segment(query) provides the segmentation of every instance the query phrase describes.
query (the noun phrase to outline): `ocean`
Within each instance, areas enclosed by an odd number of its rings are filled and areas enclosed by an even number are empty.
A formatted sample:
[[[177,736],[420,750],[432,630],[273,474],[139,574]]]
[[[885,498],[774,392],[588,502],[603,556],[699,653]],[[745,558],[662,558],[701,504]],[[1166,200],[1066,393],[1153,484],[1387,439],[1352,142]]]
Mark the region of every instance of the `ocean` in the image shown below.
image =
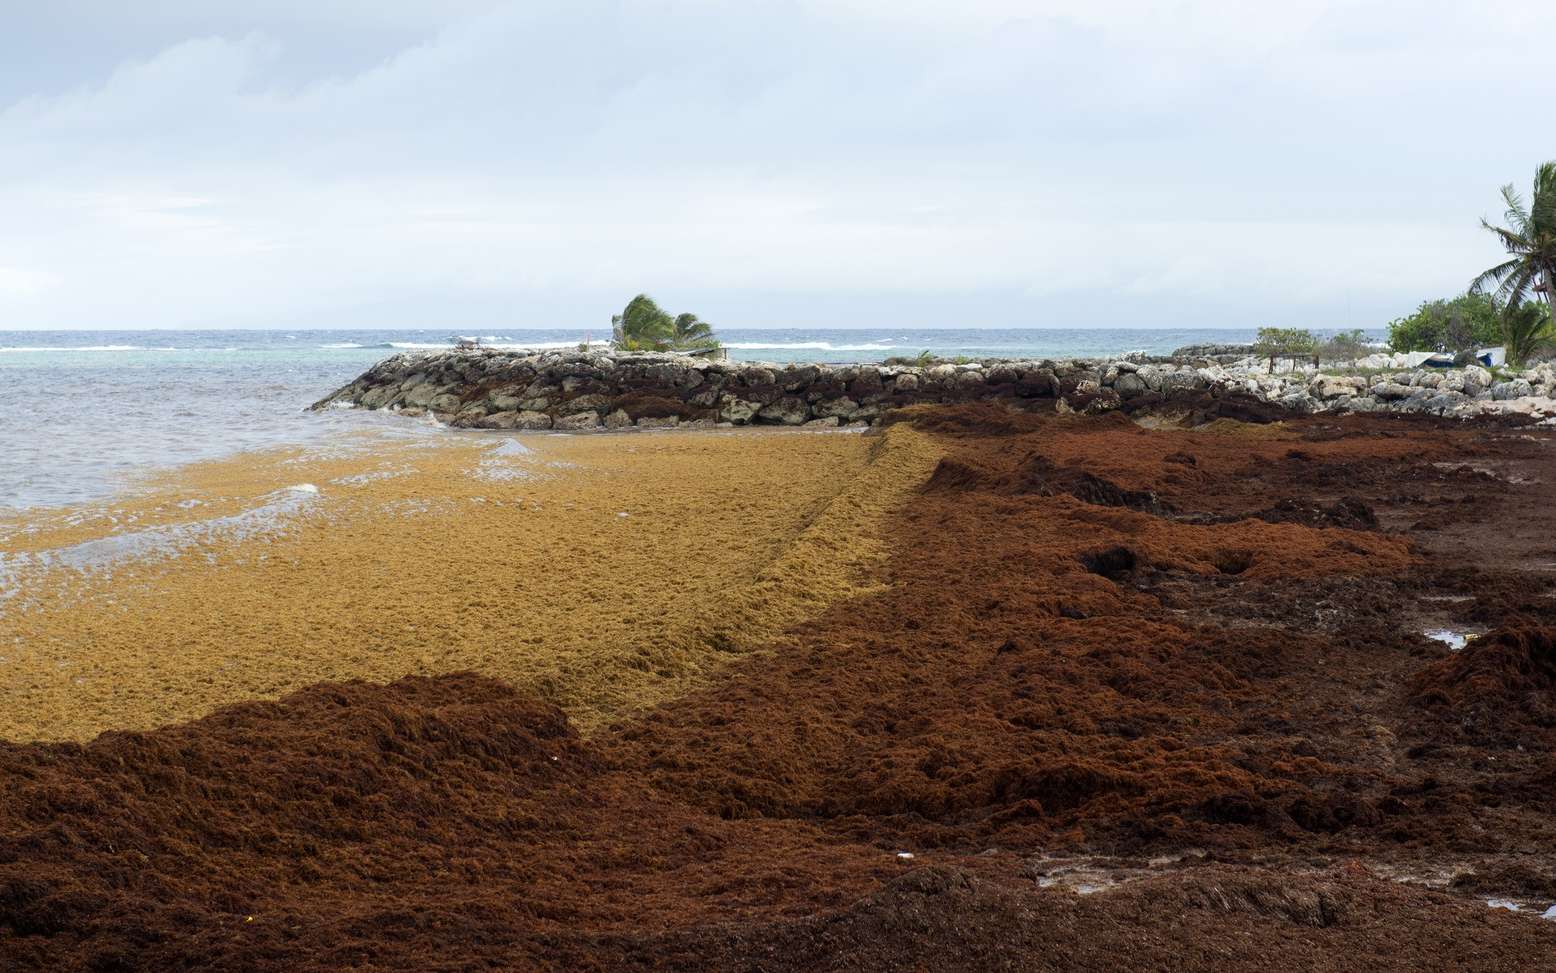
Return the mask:
[[[392,416],[357,412],[307,413],[304,408],[384,357],[404,351],[449,347],[457,336],[441,330],[60,331],[0,331],[0,413],[6,418],[0,437],[0,508],[75,505],[124,489],[140,473],[248,450],[315,443],[343,431],[405,422]],[[1132,329],[911,330],[721,329],[718,335],[738,360],[858,362],[929,351],[935,355],[981,357],[1067,357],[1115,355],[1136,350],[1161,355],[1186,344],[1252,341],[1254,330]],[[496,347],[574,348],[587,337],[580,329],[507,331],[469,336]]]

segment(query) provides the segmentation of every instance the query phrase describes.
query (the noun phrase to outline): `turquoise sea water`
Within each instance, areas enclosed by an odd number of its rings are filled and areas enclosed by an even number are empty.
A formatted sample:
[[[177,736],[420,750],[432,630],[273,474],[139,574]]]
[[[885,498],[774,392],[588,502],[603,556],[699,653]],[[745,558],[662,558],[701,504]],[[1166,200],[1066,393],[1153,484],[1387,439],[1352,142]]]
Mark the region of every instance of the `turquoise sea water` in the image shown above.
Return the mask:
[[[404,351],[448,347],[456,336],[441,330],[137,331],[0,332],[0,507],[73,504],[112,493],[132,473],[261,448],[314,442],[343,430],[403,420],[359,412],[306,413],[305,407],[386,356]],[[1134,351],[1163,354],[1185,344],[1250,341],[1253,330],[1039,329],[1005,330],[720,330],[733,358],[742,360],[856,362],[929,351],[938,355],[980,357],[1070,357],[1111,355]],[[514,330],[469,336],[495,347],[574,348],[587,336],[579,330]]]

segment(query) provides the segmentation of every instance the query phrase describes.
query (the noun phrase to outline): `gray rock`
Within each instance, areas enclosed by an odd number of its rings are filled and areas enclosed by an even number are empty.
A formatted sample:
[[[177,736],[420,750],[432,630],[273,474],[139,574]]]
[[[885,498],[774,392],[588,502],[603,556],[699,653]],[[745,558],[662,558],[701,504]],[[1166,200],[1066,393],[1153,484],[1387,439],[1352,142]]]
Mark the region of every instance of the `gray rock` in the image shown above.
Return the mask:
[[[1498,382],[1492,385],[1490,389],[1493,400],[1502,401],[1533,395],[1533,389],[1529,381],[1520,378],[1508,381]]]
[[[575,414],[587,410],[598,412],[604,412],[610,408],[612,400],[610,396],[597,393],[591,393],[577,396],[563,403],[563,407]]]
[[[438,394],[437,386],[424,382],[410,389],[402,400],[405,405],[413,407],[427,407]]]
[[[1126,398],[1145,393],[1149,389],[1144,381],[1136,372],[1121,372],[1114,381],[1114,389],[1120,396]]]
[[[1438,391],[1438,393],[1427,398],[1424,404],[1425,411],[1440,415],[1447,414],[1457,410],[1468,400],[1462,393],[1447,391]]]
[[[1384,382],[1372,386],[1371,393],[1373,397],[1382,401],[1391,401],[1402,400],[1412,394],[1413,389],[1408,386],[1392,382]]]
[[[839,399],[822,401],[816,404],[813,409],[813,413],[819,417],[846,417],[859,407],[859,403],[845,397]]]
[[[642,417],[637,419],[635,424],[639,428],[647,429],[662,428],[673,428],[681,424],[678,416],[667,416],[665,417]]]
[[[764,407],[758,412],[758,417],[763,420],[788,425],[801,425],[810,418],[809,408],[803,399],[793,396],[786,396]]]
[[[521,406],[521,398],[512,395],[502,394],[494,394],[489,399],[492,411],[496,412],[511,411],[517,411]]]
[[[519,411],[515,416],[513,428],[521,430],[538,430],[549,429],[552,425],[551,417],[542,412],[531,410]]]
[[[1161,391],[1165,394],[1169,394],[1179,391],[1191,391],[1205,388],[1207,383],[1197,372],[1173,372],[1162,374],[1161,379]]]
[[[893,381],[893,386],[896,391],[905,393],[915,391],[919,388],[920,382],[919,375],[913,372],[905,372],[897,375]]]
[[[1014,383],[1020,378],[1020,373],[1014,365],[1006,363],[999,363],[991,366],[987,372],[987,383],[993,385],[1002,385]]]
[[[605,427],[611,429],[618,429],[628,427],[634,423],[632,419],[624,410],[618,409],[608,414],[604,420]]]
[[[435,413],[457,413],[461,407],[461,402],[459,396],[449,393],[443,393],[433,397],[427,405]]]
[[[829,415],[824,417],[814,419],[807,421],[803,424],[806,427],[837,427],[840,421],[838,415]]]
[[[731,397],[725,399],[720,408],[719,414],[720,420],[740,424],[746,424],[753,421],[762,407],[759,403],[744,400]]]
[[[557,419],[554,424],[553,428],[561,430],[577,430],[597,428],[602,423],[599,414],[593,411],[584,411],[567,415]]]
[[[490,414],[480,419],[476,424],[478,428],[487,429],[509,430],[514,429],[518,414],[516,411],[503,411]]]

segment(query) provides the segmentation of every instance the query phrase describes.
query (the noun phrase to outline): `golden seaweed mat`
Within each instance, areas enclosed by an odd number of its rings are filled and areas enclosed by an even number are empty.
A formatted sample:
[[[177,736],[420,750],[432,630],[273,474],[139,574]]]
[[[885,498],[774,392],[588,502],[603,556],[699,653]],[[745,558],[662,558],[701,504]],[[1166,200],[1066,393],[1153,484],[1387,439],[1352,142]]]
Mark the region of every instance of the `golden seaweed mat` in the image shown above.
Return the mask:
[[[225,703],[278,696],[315,682],[475,670],[536,690],[564,707],[584,731],[691,689],[728,659],[846,595],[869,588],[885,553],[880,538],[884,518],[927,478],[940,454],[928,436],[896,427],[883,435],[741,430],[581,436],[466,434],[357,440],[334,447],[254,453],[171,471],[108,505],[0,518],[0,740],[84,740],[108,729],[140,729],[196,718]]]

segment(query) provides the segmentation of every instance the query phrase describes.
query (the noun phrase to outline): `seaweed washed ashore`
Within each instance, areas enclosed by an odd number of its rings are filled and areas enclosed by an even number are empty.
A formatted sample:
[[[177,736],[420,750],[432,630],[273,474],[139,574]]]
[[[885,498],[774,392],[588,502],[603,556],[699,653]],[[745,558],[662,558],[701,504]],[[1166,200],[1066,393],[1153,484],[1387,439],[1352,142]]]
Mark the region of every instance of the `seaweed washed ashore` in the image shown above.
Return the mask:
[[[288,465],[255,492],[304,477],[318,486],[314,519],[288,536],[250,537],[122,582],[87,578],[69,603],[27,609],[18,652],[0,626],[0,680],[22,699],[47,699],[80,733],[14,726],[0,764],[0,968],[22,970],[916,969],[1551,970],[1556,949],[1556,803],[1556,604],[1551,567],[1556,432],[1419,417],[1287,414],[1279,421],[1063,414],[1044,400],[1025,412],[986,402],[894,410],[863,436],[777,430],[535,438],[533,453],[496,453],[521,437],[446,433],[445,444]],[[222,496],[253,474],[229,465],[208,472]],[[1456,651],[1422,633],[1444,628],[1482,633]],[[416,512],[403,500],[446,499]]]
[[[431,416],[453,426],[491,429],[566,430],[764,424],[799,426],[869,426],[893,408],[926,403],[1052,400],[1061,411],[1132,413],[1170,407],[1200,408],[1212,401],[1264,415],[1331,411],[1421,413],[1457,417],[1507,414],[1522,422],[1556,421],[1556,371],[1549,364],[1506,378],[1478,366],[1446,371],[1425,369],[1364,375],[1293,371],[1270,375],[1253,358],[1224,364],[1224,356],[1050,361],[996,359],[923,365],[766,364],[707,360],[673,354],[590,351],[527,353],[476,349],[391,356],[313,406],[346,405]]]

